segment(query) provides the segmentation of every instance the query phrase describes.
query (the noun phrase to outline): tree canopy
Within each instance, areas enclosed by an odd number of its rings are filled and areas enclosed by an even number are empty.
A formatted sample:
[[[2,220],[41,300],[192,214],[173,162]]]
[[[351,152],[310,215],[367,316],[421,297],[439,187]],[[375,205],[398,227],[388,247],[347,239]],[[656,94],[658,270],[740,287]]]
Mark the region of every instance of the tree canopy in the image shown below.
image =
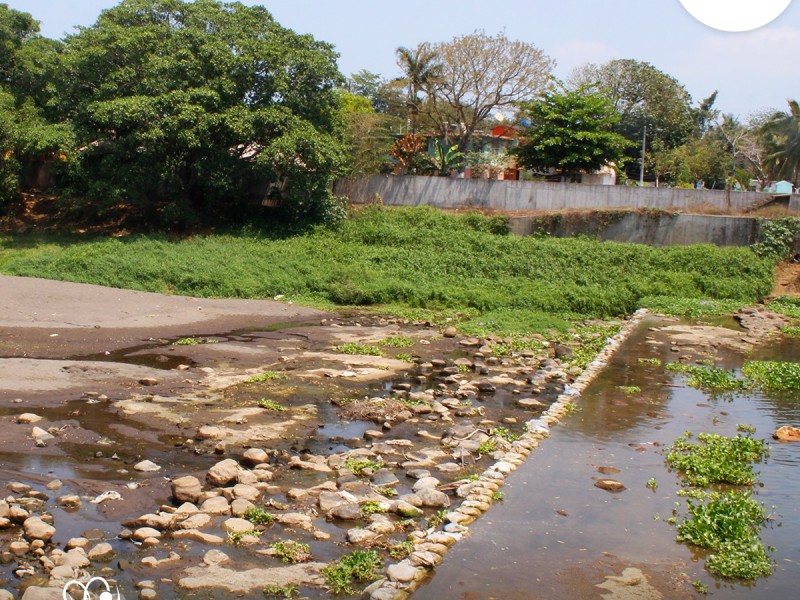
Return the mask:
[[[526,134],[526,142],[514,151],[521,166],[542,170],[552,168],[563,173],[572,173],[582,170],[596,170],[611,163],[620,163],[624,156],[624,151],[628,143],[626,139],[612,130],[620,118],[609,99],[597,93],[590,92],[585,89],[572,90],[562,89],[547,91],[541,99],[520,104],[521,111],[532,123]]]

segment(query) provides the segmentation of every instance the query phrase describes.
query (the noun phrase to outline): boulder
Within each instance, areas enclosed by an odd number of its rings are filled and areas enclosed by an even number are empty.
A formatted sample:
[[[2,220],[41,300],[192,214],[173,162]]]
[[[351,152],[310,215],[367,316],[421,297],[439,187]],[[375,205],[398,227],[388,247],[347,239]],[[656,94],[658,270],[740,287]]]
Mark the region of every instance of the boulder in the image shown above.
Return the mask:
[[[206,477],[206,481],[211,485],[218,487],[223,487],[237,480],[239,465],[234,459],[226,459],[219,462],[209,470]]]
[[[133,468],[137,471],[142,472],[158,472],[161,468],[160,466],[149,460],[144,460],[135,464]]]
[[[621,482],[611,479],[601,479],[596,481],[594,485],[599,488],[613,493],[623,492],[626,488]]]
[[[773,438],[782,442],[800,442],[800,427],[786,426],[782,426],[773,434]]]
[[[31,540],[41,540],[45,542],[49,541],[52,538],[56,531],[55,527],[45,522],[40,517],[29,517],[24,521],[23,526],[25,537]]]
[[[176,502],[185,502],[196,503],[202,492],[202,486],[200,480],[193,476],[183,476],[172,481],[172,495]]]
[[[269,462],[269,454],[265,450],[258,448],[249,448],[243,453],[242,458],[243,462],[252,466]]]

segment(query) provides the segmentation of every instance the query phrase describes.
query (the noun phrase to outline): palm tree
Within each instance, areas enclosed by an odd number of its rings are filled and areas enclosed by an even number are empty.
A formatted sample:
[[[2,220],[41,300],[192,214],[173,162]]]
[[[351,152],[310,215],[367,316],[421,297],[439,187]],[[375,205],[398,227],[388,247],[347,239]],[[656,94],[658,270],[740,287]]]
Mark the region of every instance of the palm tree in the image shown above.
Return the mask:
[[[783,112],[779,111],[772,114],[762,128],[763,141],[766,152],[765,165],[773,172],[775,179],[785,179],[797,183],[800,178],[800,103],[796,100],[788,100],[789,112]]]
[[[408,125],[412,134],[417,132],[419,108],[422,101],[419,96],[420,92],[426,91],[439,76],[441,72],[441,67],[438,61],[438,55],[428,42],[419,44],[414,50],[403,47],[396,48],[398,66],[404,71],[404,76],[396,81],[406,87],[408,114]]]

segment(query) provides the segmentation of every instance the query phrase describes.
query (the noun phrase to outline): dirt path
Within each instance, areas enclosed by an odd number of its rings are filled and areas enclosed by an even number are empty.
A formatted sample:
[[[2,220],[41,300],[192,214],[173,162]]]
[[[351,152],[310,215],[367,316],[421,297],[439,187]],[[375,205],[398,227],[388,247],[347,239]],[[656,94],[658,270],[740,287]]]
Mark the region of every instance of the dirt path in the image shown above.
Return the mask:
[[[791,296],[796,297],[800,296],[800,263],[789,262],[785,262],[779,264],[776,268],[775,285],[771,294],[772,297],[783,296]]]

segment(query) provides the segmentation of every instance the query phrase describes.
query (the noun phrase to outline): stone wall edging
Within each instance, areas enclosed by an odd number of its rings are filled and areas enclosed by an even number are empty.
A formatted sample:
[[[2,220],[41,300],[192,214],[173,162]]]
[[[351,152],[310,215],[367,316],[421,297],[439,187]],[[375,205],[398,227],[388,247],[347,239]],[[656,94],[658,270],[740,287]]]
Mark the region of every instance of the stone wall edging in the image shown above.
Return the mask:
[[[511,450],[506,452],[480,475],[471,491],[458,507],[448,513],[445,518],[448,522],[443,531],[432,528],[415,540],[415,550],[409,557],[387,567],[386,576],[366,588],[362,597],[374,600],[406,600],[420,585],[431,569],[439,565],[454,544],[469,534],[469,525],[490,508],[494,501],[493,496],[503,485],[507,476],[517,469],[534,449],[549,435],[550,427],[560,422],[570,411],[570,407],[607,365],[622,344],[650,312],[646,309],[638,309],[625,323],[616,335],[608,339],[604,347],[572,384],[565,385],[565,390],[543,414],[525,423],[527,432],[511,444]]]

